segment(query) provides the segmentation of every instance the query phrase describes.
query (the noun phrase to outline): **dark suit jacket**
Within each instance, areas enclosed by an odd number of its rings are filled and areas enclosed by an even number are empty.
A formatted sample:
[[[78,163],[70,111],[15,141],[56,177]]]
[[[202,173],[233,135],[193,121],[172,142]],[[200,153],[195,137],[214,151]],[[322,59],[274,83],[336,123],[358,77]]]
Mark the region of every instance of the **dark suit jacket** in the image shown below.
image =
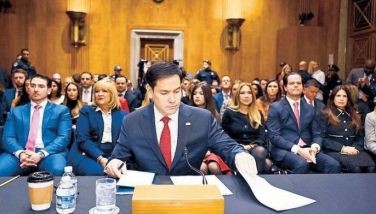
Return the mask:
[[[300,137],[306,144],[310,145],[314,143],[318,144],[321,148],[322,140],[321,133],[315,111],[315,109],[304,101],[302,97],[300,104],[300,128],[299,128],[292,109],[286,98],[272,104],[271,105],[269,111],[267,125],[269,137],[272,144],[272,148],[271,152],[273,157],[276,161],[282,160],[287,153],[290,152],[293,145],[298,144]]]
[[[95,111],[96,107],[89,105],[91,106],[85,106],[81,108],[76,128],[76,142],[80,151],[78,152],[80,153],[84,152],[85,154],[94,159],[101,155],[105,155],[100,146],[103,137],[104,123],[101,111]],[[117,141],[120,132],[120,128],[124,117],[126,114],[124,111],[119,109],[120,110],[112,110],[111,113],[112,122],[111,127],[112,139],[112,143],[107,144],[113,148]],[[80,159],[80,155],[75,155],[74,159],[75,158]],[[75,162],[78,163],[79,161]]]
[[[363,78],[364,76],[364,69],[362,68],[355,68],[351,70],[346,80],[347,83],[351,83],[352,84],[357,85],[358,81],[359,78]]]
[[[127,101],[129,106],[129,110],[132,112],[133,111],[137,108],[138,108],[139,101],[136,96],[131,90],[127,90],[125,93],[124,97]]]
[[[45,148],[44,149],[50,154],[65,152],[67,151],[67,146],[70,140],[71,134],[71,120],[69,111],[67,107],[62,105],[58,105],[48,102],[43,115],[42,130],[42,137]],[[28,137],[30,126],[30,112],[31,104],[29,103],[24,105],[13,108],[8,116],[4,127],[2,148],[8,153],[12,154],[19,150],[24,150]]]
[[[199,168],[207,151],[209,150],[222,157],[231,168],[235,169],[234,159],[236,154],[245,150],[236,142],[227,135],[220,127],[209,111],[181,104],[179,109],[178,134],[177,146],[170,171],[167,168],[158,144],[156,132],[154,113],[154,104],[151,104],[130,114],[124,119],[121,130],[118,142],[112,154],[110,159],[117,158],[127,162],[127,164],[132,163],[137,170],[152,172],[162,175],[178,175],[197,174],[190,169],[184,156],[184,148],[188,148],[188,158],[190,162],[194,167]]]
[[[221,92],[219,93],[217,93],[214,97],[215,102],[216,106],[218,112],[220,112],[221,107],[222,107],[224,100],[223,93]]]

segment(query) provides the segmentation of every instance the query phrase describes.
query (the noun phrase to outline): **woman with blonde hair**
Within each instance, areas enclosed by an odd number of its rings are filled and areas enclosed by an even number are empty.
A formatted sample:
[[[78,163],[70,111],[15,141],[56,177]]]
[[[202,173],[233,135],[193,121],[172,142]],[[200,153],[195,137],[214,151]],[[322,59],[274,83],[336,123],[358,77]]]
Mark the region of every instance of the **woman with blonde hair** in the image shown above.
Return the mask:
[[[273,163],[267,158],[267,151],[265,147],[266,143],[266,135],[264,121],[262,115],[256,105],[256,98],[252,91],[252,85],[249,83],[241,83],[233,97],[233,102],[225,111],[222,120],[222,126],[225,132],[232,138],[242,145],[256,160],[257,169],[259,173],[269,173]]]
[[[121,126],[123,119],[126,114],[120,107],[120,103],[118,97],[118,93],[113,82],[106,80],[96,82],[93,89],[94,93],[94,100],[92,105],[84,106],[80,111],[80,115],[77,121],[76,137],[76,141],[72,148],[67,162],[72,165],[78,175],[104,175],[104,168],[116,144],[120,131]]]
[[[319,65],[315,60],[314,62],[313,60],[309,62],[307,71],[311,76],[313,78],[317,80],[321,85],[322,87],[325,83],[325,73],[321,70],[319,69]],[[320,90],[317,95],[316,98],[322,101],[323,99],[323,92],[320,88]]]

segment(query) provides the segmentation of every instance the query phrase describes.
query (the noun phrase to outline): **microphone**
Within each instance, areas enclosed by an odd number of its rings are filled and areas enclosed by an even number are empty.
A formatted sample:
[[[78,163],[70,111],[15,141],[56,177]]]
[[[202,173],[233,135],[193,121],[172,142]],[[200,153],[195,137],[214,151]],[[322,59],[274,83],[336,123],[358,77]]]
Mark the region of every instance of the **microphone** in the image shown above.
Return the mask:
[[[204,173],[201,171],[192,166],[189,161],[188,156],[188,150],[186,146],[184,149],[184,153],[186,161],[191,170],[195,171],[196,173],[201,175],[203,179],[202,182],[203,185],[207,185],[207,183],[208,185],[207,180]]]

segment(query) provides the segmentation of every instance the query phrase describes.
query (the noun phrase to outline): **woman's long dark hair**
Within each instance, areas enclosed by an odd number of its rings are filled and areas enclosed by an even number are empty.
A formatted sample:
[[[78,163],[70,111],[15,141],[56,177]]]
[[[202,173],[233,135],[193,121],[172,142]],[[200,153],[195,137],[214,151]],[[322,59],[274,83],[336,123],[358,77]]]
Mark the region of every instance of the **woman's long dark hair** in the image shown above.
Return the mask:
[[[195,106],[197,105],[194,102],[194,92],[199,88],[201,88],[202,89],[205,101],[205,109],[209,110],[216,119],[219,119],[219,115],[216,109],[216,105],[215,105],[213,97],[211,92],[211,88],[209,84],[205,82],[201,82],[193,86],[191,91],[190,98],[194,107]]]
[[[265,92],[263,96],[259,98],[264,102],[268,102],[271,103],[277,101],[281,99],[281,92],[278,81],[276,80],[271,80],[269,81],[268,81],[265,87]],[[271,98],[268,93],[267,90],[268,86],[272,83],[273,83],[273,82],[277,84],[278,92],[276,95],[276,96],[275,100],[271,100]]]
[[[330,96],[326,107],[324,110],[324,115],[329,119],[329,123],[335,125],[339,125],[341,121],[338,119],[336,114],[334,113],[337,108],[335,105],[334,100],[335,97],[340,90],[344,90],[347,95],[348,101],[346,106],[344,110],[348,113],[352,119],[352,123],[351,121],[352,126],[357,130],[355,131],[359,131],[361,127],[361,119],[357,111],[351,98],[351,94],[347,87],[343,85],[339,85],[334,88]]]
[[[58,89],[55,96],[58,98],[60,98],[62,95],[62,86],[61,82],[57,82],[56,80],[52,79],[51,78],[51,82],[53,82],[57,85]],[[52,96],[52,93],[51,92],[48,96],[49,100]]]

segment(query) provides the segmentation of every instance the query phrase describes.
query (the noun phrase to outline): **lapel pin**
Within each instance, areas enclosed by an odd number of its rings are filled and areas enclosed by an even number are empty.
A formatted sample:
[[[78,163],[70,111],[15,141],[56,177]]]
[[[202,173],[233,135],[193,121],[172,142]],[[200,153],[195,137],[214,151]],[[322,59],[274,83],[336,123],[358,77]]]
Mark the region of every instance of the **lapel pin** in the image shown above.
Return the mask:
[[[186,122],[185,124],[186,126],[190,126],[192,124],[190,122]]]

